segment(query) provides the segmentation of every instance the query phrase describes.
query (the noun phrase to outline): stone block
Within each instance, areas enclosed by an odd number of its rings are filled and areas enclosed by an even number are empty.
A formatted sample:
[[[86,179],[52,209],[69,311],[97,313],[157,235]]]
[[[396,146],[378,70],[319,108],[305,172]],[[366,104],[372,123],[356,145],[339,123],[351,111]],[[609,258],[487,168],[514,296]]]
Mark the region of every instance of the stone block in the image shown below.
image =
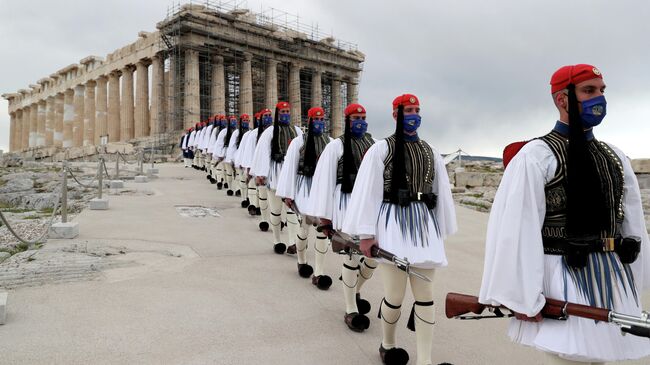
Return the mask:
[[[484,178],[484,174],[480,173],[472,172],[456,172],[455,175],[456,181],[454,186],[461,187],[474,187],[483,186]]]
[[[633,169],[635,173],[639,174],[640,173],[650,174],[650,159],[635,159],[630,161]]]
[[[498,187],[500,183],[502,176],[502,174],[494,173],[486,173],[484,179],[484,186],[494,187]]]
[[[121,180],[111,180],[109,184],[109,187],[115,189],[119,189],[124,188],[124,182]]]
[[[49,233],[49,238],[56,239],[71,239],[77,237],[79,233],[79,226],[77,222],[67,222],[65,223],[56,223],[51,226]]]
[[[138,175],[137,177],[136,175],[134,181],[137,183],[144,183],[148,182],[148,180],[147,176],[142,175]]]
[[[107,198],[95,198],[90,200],[89,205],[90,209],[93,210],[107,210],[109,207],[109,203]]]
[[[147,174],[159,174],[159,169],[157,168],[151,168],[147,169]]]
[[[5,324],[6,320],[6,312],[8,296],[8,293],[4,292],[0,292],[0,325],[1,325]]]
[[[650,173],[648,174],[637,174],[637,178],[640,190],[641,189],[650,189]]]

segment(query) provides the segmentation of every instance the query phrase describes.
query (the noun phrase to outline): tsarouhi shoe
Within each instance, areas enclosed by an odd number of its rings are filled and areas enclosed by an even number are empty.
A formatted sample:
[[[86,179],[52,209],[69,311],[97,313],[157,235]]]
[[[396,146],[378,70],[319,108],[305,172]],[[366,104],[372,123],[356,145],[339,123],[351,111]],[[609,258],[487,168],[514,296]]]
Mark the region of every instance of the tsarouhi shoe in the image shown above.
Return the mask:
[[[228,184],[226,183],[222,184],[225,185],[223,187],[227,189],[229,188]]]
[[[283,243],[276,243],[273,248],[275,253],[278,254],[284,254],[286,250],[286,245]]]
[[[346,313],[344,316],[344,321],[347,326],[351,330],[355,332],[362,332],[369,328],[370,321],[368,317],[363,314],[358,313],[354,312],[355,313]]]
[[[233,196],[234,192],[233,191],[229,189],[228,191],[227,189],[227,195],[229,196]]]
[[[325,290],[329,289],[332,283],[332,278],[326,275],[320,275],[318,276],[313,276],[312,279],[312,284],[315,285],[318,289]]]
[[[309,278],[313,273],[313,267],[308,264],[301,264],[299,263],[297,264],[298,268],[298,272],[301,277],[305,278]]]
[[[406,350],[399,348],[394,348],[386,349],[382,347],[384,346],[380,344],[379,353],[383,363],[387,365],[403,365],[407,364],[409,360],[409,356]]]
[[[297,253],[297,248],[295,244],[293,244],[289,246],[288,245],[286,253],[288,254],[292,254],[292,255]]]
[[[256,207],[255,211],[255,215],[260,216],[262,215],[261,210],[261,208],[257,207]]]
[[[235,196],[239,197],[240,195],[241,197],[241,192],[242,191],[239,190],[235,191]]]
[[[249,215],[253,216],[257,215],[255,214],[256,212],[256,207],[253,205],[251,204],[247,207]]]
[[[222,189],[223,185],[223,183],[219,182],[217,184],[217,189],[220,190]]]
[[[246,199],[241,201],[241,207],[243,208],[247,208],[249,205],[250,204],[248,198]]]
[[[363,299],[360,297],[360,293],[356,293],[356,303],[360,314],[365,314],[369,313],[371,309],[371,305],[367,300]]]
[[[260,230],[265,232],[268,231],[269,227],[269,223],[265,221],[263,221],[258,224]]]

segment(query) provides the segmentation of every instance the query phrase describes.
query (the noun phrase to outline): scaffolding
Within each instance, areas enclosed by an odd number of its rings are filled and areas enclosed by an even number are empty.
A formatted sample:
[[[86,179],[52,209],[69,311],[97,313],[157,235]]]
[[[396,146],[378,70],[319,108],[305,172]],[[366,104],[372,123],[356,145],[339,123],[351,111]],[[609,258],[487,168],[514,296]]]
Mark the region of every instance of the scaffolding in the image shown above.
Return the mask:
[[[166,95],[165,125],[168,132],[183,129],[183,121],[188,111],[185,103],[187,88],[185,51],[190,47],[185,40],[195,32],[205,38],[205,42],[199,49],[199,71],[200,109],[198,119],[193,122],[205,121],[215,114],[222,113],[239,115],[242,111],[240,105],[241,75],[244,53],[251,45],[245,42],[236,50],[223,45],[223,41],[210,30],[222,25],[210,20],[208,16],[192,19],[193,25],[201,23],[198,30],[183,27],[185,19],[181,14],[183,10],[193,6],[200,7],[201,12],[225,19],[241,16],[253,27],[260,27],[273,31],[280,31],[287,34],[287,40],[279,43],[278,49],[285,51],[296,52],[296,43],[292,40],[297,37],[303,42],[317,42],[344,51],[357,51],[357,44],[335,39],[332,33],[323,32],[317,24],[304,24],[299,17],[274,8],[261,8],[258,13],[249,12],[246,1],[228,0],[215,1],[205,0],[182,5],[177,2],[168,7],[164,27],[160,29],[162,48],[166,50],[166,59],[164,65],[165,79],[169,80]],[[251,62],[252,68],[252,95],[253,113],[266,107],[273,108],[275,105],[267,105],[266,75],[269,58],[253,54]],[[215,64],[213,60],[216,55],[224,56],[224,80],[225,110],[213,110],[213,86],[217,80],[213,80]],[[301,126],[305,126],[307,119],[307,111],[312,105],[312,83],[314,70],[302,68],[300,74]],[[277,65],[277,99],[289,101],[289,63],[280,61]],[[323,107],[327,116],[331,116],[332,104],[332,76],[323,72],[321,90]],[[347,97],[342,93],[341,100],[341,111],[346,102]],[[246,32],[248,41],[248,27],[237,30]],[[265,48],[264,44],[258,44],[256,48]],[[345,93],[344,86],[341,91]]]

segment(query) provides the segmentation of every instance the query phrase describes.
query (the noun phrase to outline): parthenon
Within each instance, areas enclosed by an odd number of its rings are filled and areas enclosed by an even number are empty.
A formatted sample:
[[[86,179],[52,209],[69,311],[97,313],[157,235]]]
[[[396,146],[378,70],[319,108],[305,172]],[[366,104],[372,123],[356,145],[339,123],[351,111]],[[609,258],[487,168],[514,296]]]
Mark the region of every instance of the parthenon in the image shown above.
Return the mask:
[[[299,125],[305,122],[306,111],[310,106],[322,105],[330,117],[330,133],[335,137],[342,133],[342,110],[345,103],[356,102],[364,55],[353,45],[319,33],[317,28],[304,27],[299,22],[287,21],[287,14],[274,10],[255,13],[245,9],[206,5],[188,4],[171,8],[164,20],[156,24],[156,32],[139,32],[137,41],[108,54],[105,58],[88,56],[43,78],[26,88],[2,95],[9,102],[10,126],[10,152],[25,152],[45,148],[58,150],[73,147],[95,146],[113,142],[132,142],[162,135],[175,137],[183,130],[216,114],[250,114],[265,107],[273,107],[279,99],[291,102],[293,123]]]

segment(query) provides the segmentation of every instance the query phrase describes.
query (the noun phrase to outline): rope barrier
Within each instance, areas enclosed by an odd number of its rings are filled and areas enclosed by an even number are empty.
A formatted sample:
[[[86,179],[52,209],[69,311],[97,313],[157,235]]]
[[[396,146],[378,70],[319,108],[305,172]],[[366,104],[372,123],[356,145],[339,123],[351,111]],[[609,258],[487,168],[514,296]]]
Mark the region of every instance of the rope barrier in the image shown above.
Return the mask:
[[[49,220],[47,227],[39,237],[35,240],[30,241],[18,235],[2,212],[0,210],[0,219],[7,228],[10,233],[20,242],[29,246],[32,246],[38,244],[43,243],[47,240],[45,238],[53,224],[56,213],[60,207],[61,199],[61,194],[60,192],[56,203]]]

